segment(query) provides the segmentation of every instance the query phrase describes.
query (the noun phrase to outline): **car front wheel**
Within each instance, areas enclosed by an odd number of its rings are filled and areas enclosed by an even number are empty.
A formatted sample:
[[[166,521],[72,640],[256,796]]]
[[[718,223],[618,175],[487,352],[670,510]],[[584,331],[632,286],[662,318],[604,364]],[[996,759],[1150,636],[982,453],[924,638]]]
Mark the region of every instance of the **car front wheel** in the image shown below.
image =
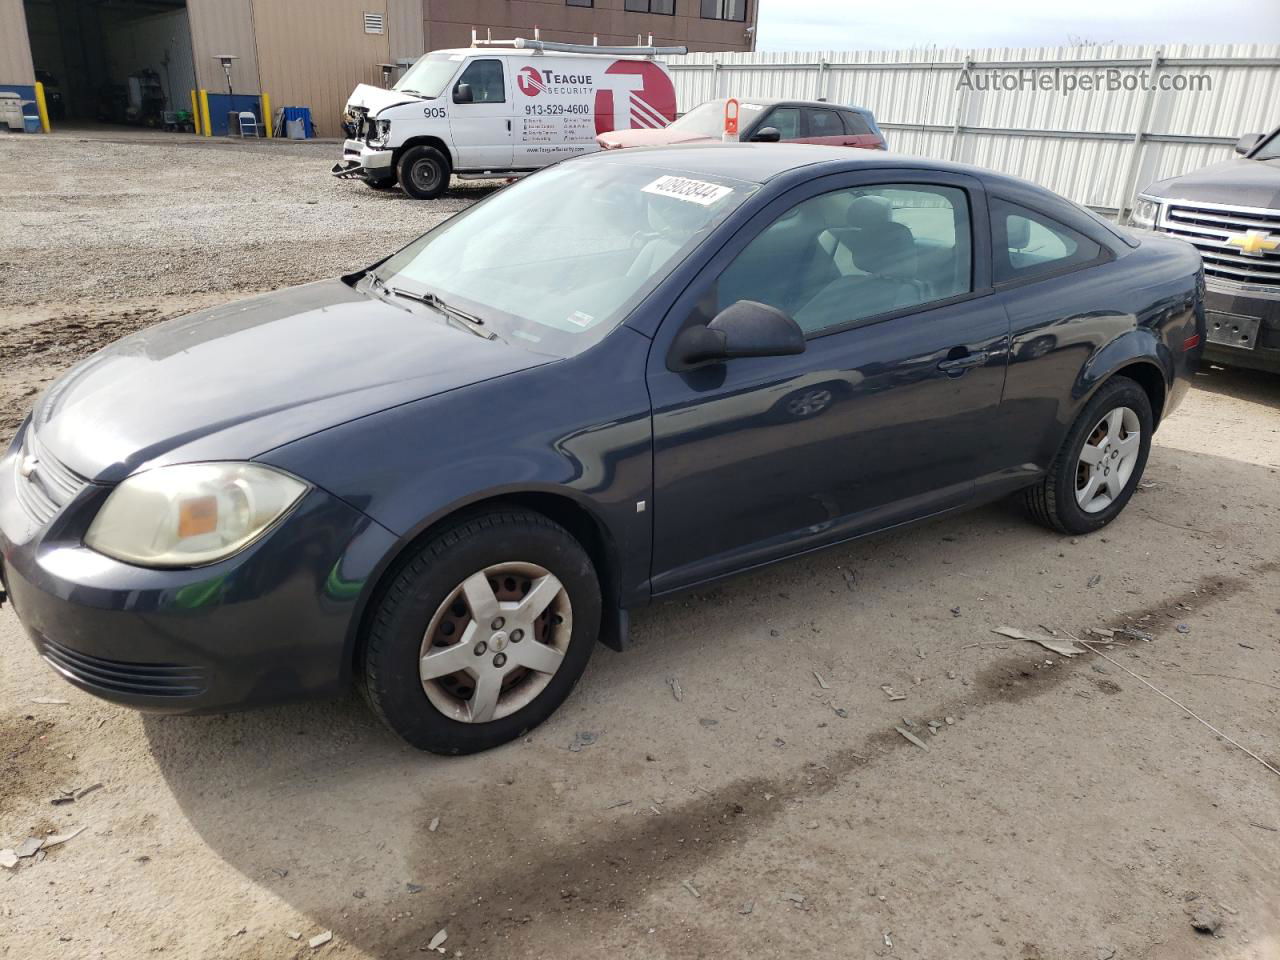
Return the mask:
[[[1086,534],[1107,525],[1123,510],[1141,478],[1148,457],[1154,427],[1150,400],[1141,386],[1126,377],[1118,377],[1103,385],[1081,412],[1044,478],[1026,492],[1026,503],[1034,519],[1062,533]]]
[[[543,721],[567,698],[585,668],[599,633],[601,600],[598,579],[588,554],[566,530],[540,514],[514,508],[475,515],[441,530],[422,545],[394,577],[375,611],[365,647],[363,683],[370,705],[392,730],[414,747],[442,754],[468,754],[514,740]]]

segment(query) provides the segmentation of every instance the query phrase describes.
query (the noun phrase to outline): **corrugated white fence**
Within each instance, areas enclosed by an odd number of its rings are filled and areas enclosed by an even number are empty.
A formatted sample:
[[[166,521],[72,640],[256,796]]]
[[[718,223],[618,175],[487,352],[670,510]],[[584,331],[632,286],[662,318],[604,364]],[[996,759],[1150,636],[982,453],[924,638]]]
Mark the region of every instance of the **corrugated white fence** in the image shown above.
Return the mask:
[[[1280,45],[1112,45],[1053,48],[766,53],[702,53],[669,59],[681,112],[716,96],[822,99],[872,108],[894,151],[975,164],[1036,181],[1078,202],[1112,214],[1128,208],[1137,189],[1149,183],[1232,157],[1232,144],[1241,135],[1280,127]]]

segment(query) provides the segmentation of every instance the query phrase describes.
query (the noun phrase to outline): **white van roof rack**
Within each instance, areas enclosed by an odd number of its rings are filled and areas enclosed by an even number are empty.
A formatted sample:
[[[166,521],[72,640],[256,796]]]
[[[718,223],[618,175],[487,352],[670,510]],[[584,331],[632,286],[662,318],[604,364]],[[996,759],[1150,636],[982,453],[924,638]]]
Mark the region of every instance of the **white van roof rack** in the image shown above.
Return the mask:
[[[642,44],[638,34],[636,46],[600,46],[596,37],[592,45],[541,41],[539,28],[535,27],[533,40],[519,37],[507,40],[494,40],[489,29],[485,40],[478,39],[477,30],[472,30],[472,47],[498,46],[532,50],[535,55],[547,52],[593,54],[612,56],[643,56],[651,58],[662,55],[686,55],[689,49],[684,45],[663,47],[653,45],[653,35],[649,35],[647,44]]]

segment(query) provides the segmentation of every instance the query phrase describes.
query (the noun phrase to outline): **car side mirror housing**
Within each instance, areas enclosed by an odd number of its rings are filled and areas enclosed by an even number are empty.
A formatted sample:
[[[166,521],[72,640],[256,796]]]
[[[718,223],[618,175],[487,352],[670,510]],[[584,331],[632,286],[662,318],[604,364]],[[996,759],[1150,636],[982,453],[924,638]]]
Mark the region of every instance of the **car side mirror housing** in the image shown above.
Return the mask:
[[[775,143],[781,141],[781,136],[780,132],[777,128],[770,126],[766,126],[757,131],[751,138],[751,142]]]
[[[1246,155],[1254,149],[1262,138],[1262,134],[1253,133],[1255,134],[1247,134],[1239,138],[1234,146],[1235,153],[1242,155]]]
[[[472,89],[469,83],[460,82],[454,87],[453,100],[456,103],[473,103],[473,94]]]
[[[805,351],[804,333],[796,322],[784,312],[772,306],[749,300],[740,300],[727,307],[707,324],[696,324],[683,329],[673,343],[668,365],[673,371],[686,371],[705,364],[740,358],[797,355]]]

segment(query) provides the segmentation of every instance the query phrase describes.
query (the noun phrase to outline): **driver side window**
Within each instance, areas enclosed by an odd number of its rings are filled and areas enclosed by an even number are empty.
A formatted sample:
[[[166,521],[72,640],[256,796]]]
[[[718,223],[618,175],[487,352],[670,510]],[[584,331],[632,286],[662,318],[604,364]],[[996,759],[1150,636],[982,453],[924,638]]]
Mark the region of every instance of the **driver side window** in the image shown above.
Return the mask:
[[[472,103],[505,103],[505,87],[502,61],[496,59],[474,60],[465,70],[455,87],[465,84],[470,85]]]
[[[717,311],[739,300],[751,300],[774,306],[791,316],[810,337],[872,317],[943,300],[972,291],[971,224],[967,194],[959,188],[919,184],[861,186],[821,195],[799,203],[756,236],[717,279]]]

